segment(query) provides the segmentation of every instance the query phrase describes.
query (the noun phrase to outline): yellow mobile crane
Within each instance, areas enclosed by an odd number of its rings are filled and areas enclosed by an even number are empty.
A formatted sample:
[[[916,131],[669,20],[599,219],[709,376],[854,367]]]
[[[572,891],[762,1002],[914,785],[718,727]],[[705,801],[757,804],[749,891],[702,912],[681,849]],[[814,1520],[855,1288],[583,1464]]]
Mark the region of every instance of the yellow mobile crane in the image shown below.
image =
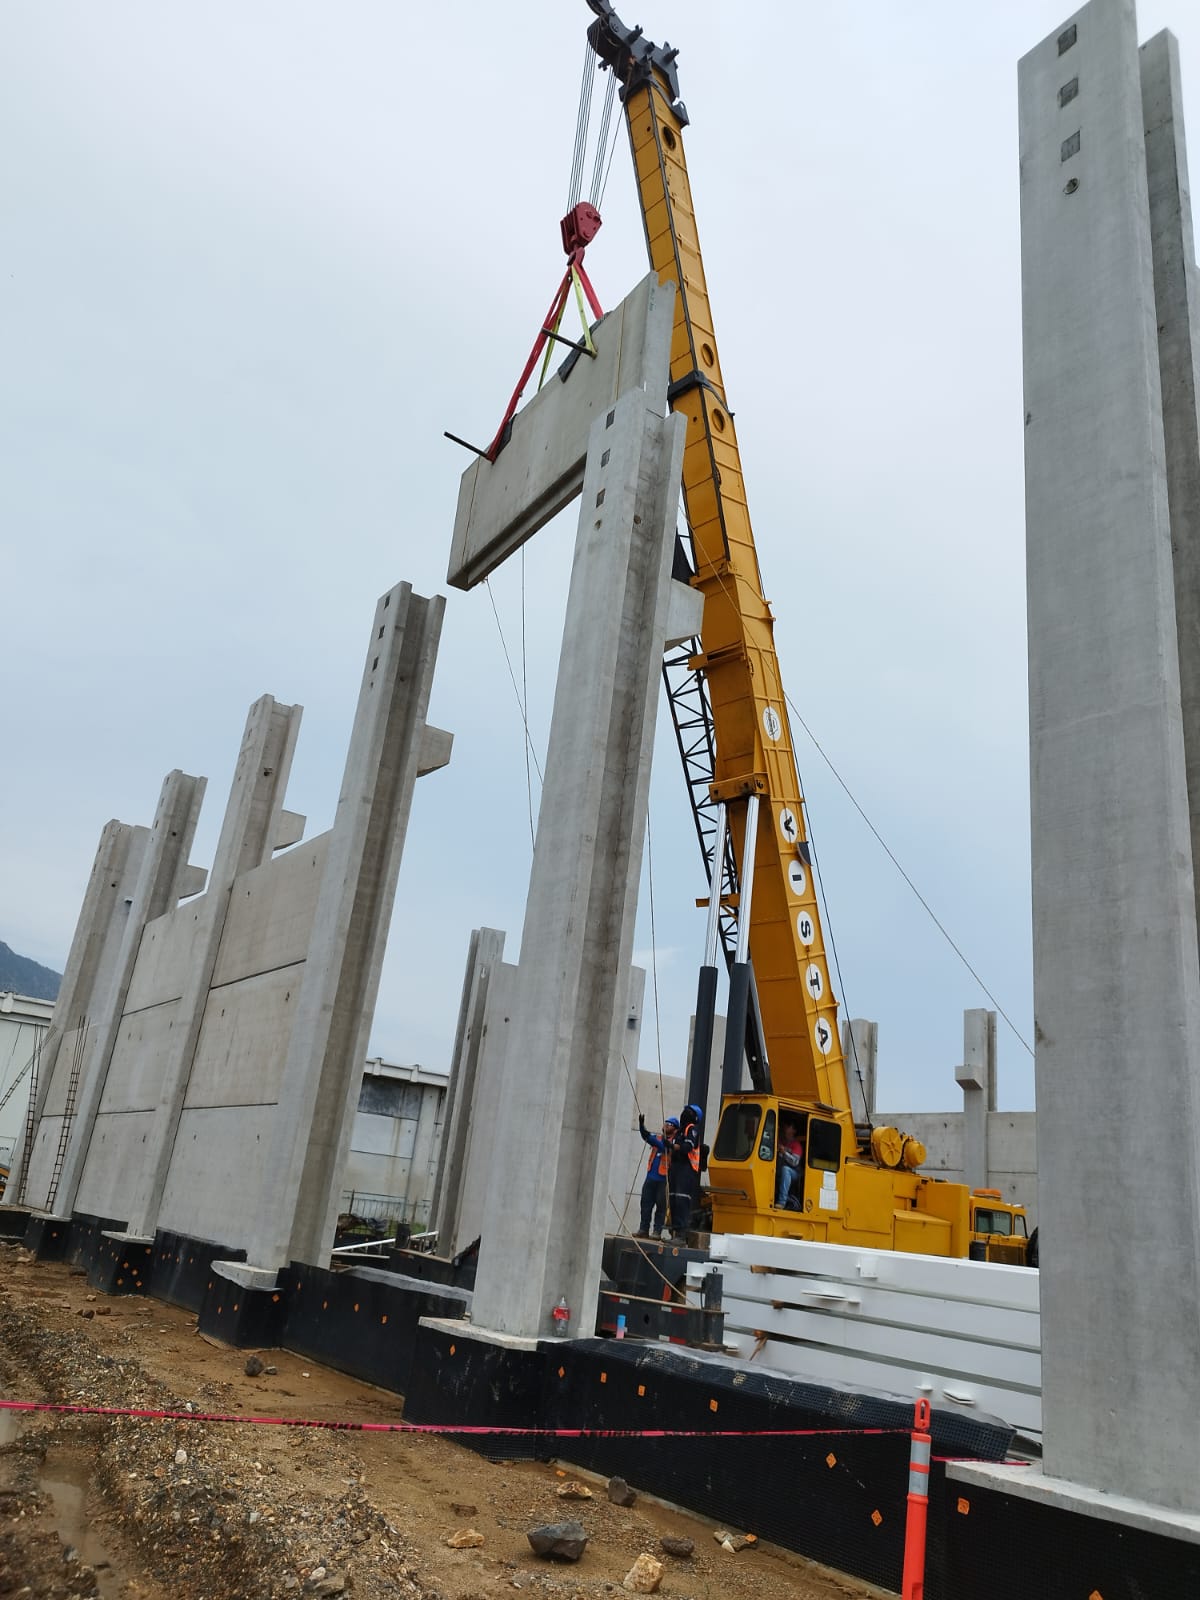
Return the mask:
[[[785,698],[747,504],[734,423],[726,398],[682,140],[688,117],[679,95],[675,51],[622,24],[610,0],[587,0],[596,17],[588,32],[593,49],[620,82],[650,260],[661,281],[677,284],[668,397],[672,409],[687,416],[683,492],[689,540],[678,547],[675,569],[705,596],[701,636],[664,664],[667,689],[710,881],[708,944],[700,981],[689,1096],[703,1106],[710,1062],[719,941],[730,971],[721,1117],[708,1164],[714,1228],[943,1255],[1025,1261],[1024,1210],[1004,1203],[998,1194],[921,1176],[925,1147],[896,1129],[856,1124],[843,1057]],[[783,1129],[791,1123],[803,1153],[789,1208],[775,1206]],[[741,1092],[743,1053],[749,1064],[752,1091]]]

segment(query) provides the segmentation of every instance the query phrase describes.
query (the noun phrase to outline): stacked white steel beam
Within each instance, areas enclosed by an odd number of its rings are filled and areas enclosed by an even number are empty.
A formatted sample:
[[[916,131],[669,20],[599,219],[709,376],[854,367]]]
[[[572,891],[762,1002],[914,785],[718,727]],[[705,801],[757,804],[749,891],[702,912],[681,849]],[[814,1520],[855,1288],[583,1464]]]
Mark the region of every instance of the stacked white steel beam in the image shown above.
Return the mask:
[[[920,1388],[936,1404],[997,1416],[1026,1433],[1041,1433],[1040,1327],[1037,1273],[1030,1269],[752,1235],[714,1235],[710,1253],[722,1276],[726,1345],[760,1366],[823,1383],[846,1384],[910,1396]]]

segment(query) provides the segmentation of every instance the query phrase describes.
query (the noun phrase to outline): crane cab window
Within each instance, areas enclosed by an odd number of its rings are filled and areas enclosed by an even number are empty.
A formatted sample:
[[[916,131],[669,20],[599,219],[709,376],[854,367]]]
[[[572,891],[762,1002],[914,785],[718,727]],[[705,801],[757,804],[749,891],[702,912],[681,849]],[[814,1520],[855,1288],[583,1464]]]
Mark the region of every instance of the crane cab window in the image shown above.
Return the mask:
[[[1008,1211],[976,1209],[974,1232],[992,1235],[1010,1236],[1013,1229],[1013,1217]]]
[[[754,1153],[762,1111],[760,1104],[745,1102],[731,1104],[727,1106],[721,1118],[712,1155],[717,1161],[742,1162],[749,1160]]]
[[[825,1171],[839,1172],[841,1164],[841,1126],[837,1123],[814,1116],[809,1119],[807,1148],[808,1152],[807,1161],[810,1168]]]

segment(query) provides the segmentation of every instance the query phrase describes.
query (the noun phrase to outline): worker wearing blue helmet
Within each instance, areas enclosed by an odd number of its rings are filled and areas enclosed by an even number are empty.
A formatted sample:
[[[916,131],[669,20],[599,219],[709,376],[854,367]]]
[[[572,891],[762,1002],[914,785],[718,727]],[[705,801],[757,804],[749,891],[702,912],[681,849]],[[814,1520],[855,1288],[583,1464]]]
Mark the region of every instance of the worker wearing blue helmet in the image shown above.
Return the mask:
[[[702,1108],[691,1102],[682,1111],[678,1123],[678,1132],[671,1149],[670,1184],[670,1206],[672,1231],[678,1236],[686,1236],[693,1208],[699,1198],[700,1187]]]
[[[641,1193],[641,1210],[638,1237],[647,1238],[652,1236],[651,1225],[653,1220],[653,1235],[658,1236],[666,1226],[667,1214],[667,1183],[671,1160],[671,1150],[678,1133],[679,1121],[673,1117],[666,1118],[660,1136],[647,1132],[644,1115],[639,1114],[638,1123],[641,1138],[651,1149]]]

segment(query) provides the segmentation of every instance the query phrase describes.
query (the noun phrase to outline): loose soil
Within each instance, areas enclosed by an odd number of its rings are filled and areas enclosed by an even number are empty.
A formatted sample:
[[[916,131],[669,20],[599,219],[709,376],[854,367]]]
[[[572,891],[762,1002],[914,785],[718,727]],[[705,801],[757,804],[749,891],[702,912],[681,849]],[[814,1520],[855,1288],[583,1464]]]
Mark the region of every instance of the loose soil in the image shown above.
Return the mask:
[[[556,1491],[580,1475],[563,1464],[494,1462],[434,1436],[351,1434],[256,1426],[0,1412],[0,1598],[99,1596],[104,1600],[280,1600],[284,1597],[353,1595],[358,1600],[482,1600],[519,1593],[571,1600],[623,1594],[622,1580],[644,1550],[665,1562],[659,1594],[682,1600],[844,1600],[877,1592],[761,1543],[731,1555],[715,1545],[713,1525],[641,1497],[630,1510],[611,1504],[597,1479],[590,1500],[563,1500]],[[278,1350],[260,1354],[278,1372],[251,1378],[243,1371],[247,1353],[211,1344],[197,1334],[194,1317],[156,1301],[94,1295],[77,1269],[33,1262],[18,1246],[0,1245],[0,1397],[165,1410],[193,1409],[349,1421],[400,1421],[402,1399]],[[590,1540],[579,1564],[552,1563],[532,1555],[525,1531],[536,1524],[570,1519],[582,1522]],[[664,1555],[658,1543],[664,1534],[694,1539],[696,1553],[686,1560]],[[468,1527],[483,1537],[479,1546],[453,1550],[445,1540]]]

